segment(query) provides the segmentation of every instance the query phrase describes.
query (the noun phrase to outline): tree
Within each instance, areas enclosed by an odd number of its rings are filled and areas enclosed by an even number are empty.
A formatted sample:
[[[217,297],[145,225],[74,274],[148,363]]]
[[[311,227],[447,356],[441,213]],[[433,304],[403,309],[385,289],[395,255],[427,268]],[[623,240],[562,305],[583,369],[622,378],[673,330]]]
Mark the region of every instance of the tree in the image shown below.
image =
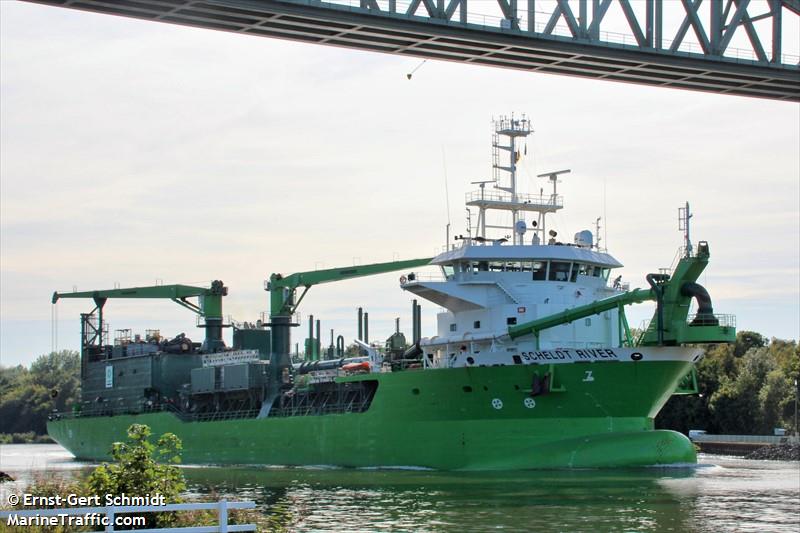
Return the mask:
[[[756,332],[744,330],[738,332],[734,346],[734,354],[736,357],[740,357],[747,353],[752,348],[760,348],[766,346],[767,340],[760,334]]]
[[[179,438],[170,432],[162,435],[155,444],[150,442],[151,430],[147,425],[133,424],[128,428],[128,442],[117,442],[112,445],[111,453],[114,463],[110,464],[105,463],[97,467],[87,479],[88,494],[102,494],[143,496],[157,493],[163,495],[167,503],[177,503],[181,501],[180,494],[185,488],[185,479],[176,464],[180,462],[180,455],[182,444]],[[165,527],[175,524],[175,513],[156,513],[148,516],[148,527]]]
[[[79,399],[80,375],[80,360],[77,352],[65,350],[60,352],[54,352],[38,357],[29,370],[21,366],[0,369],[0,433],[20,433],[33,432],[40,435],[46,433],[46,423],[48,414],[55,410],[64,411]]]

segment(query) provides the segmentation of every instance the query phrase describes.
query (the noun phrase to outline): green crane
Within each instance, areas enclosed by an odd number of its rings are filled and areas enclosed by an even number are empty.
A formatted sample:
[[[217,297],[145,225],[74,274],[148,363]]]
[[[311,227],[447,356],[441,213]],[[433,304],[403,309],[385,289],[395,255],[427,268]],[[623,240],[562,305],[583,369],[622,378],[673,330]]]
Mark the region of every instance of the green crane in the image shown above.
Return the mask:
[[[270,359],[273,370],[271,378],[276,386],[273,391],[277,390],[277,380],[285,368],[291,368],[290,349],[291,340],[290,327],[298,325],[291,322],[292,316],[311,286],[320,284],[392,272],[422,266],[429,264],[432,258],[427,258],[343,267],[303,272],[286,275],[275,273],[271,275],[266,289],[270,294],[270,323],[272,335],[272,353]],[[301,287],[302,291],[298,298],[297,291]]]
[[[206,335],[204,349],[208,351],[215,351],[224,345],[222,339],[222,298],[226,295],[228,290],[220,280],[214,280],[209,287],[198,287],[186,285],[162,285],[62,293],[54,292],[52,298],[52,304],[63,298],[92,298],[96,306],[90,313],[82,314],[82,338],[84,345],[88,342],[103,346],[103,307],[108,299],[169,299],[205,318]],[[88,318],[96,312],[98,317],[97,327],[90,326]],[[194,297],[198,298],[197,305],[187,299]]]
[[[671,275],[663,274],[647,274],[647,280],[651,289],[637,289],[507,328],[511,339],[532,334],[538,339],[541,331],[556,326],[565,324],[615,308],[619,309],[620,319],[630,340],[627,324],[624,319],[624,306],[650,300],[657,301],[655,314],[649,328],[644,332],[639,340],[639,345],[647,346],[660,345],[674,345],[688,343],[722,343],[735,341],[736,331],[732,322],[720,324],[719,317],[714,315],[710,297],[705,289],[696,282],[708,263],[710,256],[708,244],[700,240],[695,256],[688,253],[681,259]],[[697,315],[687,324],[688,310],[693,297],[698,303]]]

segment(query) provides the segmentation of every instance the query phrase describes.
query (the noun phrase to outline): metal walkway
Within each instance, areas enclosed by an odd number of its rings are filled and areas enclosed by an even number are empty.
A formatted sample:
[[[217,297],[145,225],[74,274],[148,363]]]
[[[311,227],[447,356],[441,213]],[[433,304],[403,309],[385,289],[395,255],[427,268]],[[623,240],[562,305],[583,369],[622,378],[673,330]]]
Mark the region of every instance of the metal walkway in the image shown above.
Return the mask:
[[[782,48],[785,19],[800,17],[800,0],[765,0],[757,5],[749,0],[676,0],[665,3],[655,0],[550,0],[551,12],[542,13],[536,0],[474,0],[468,5],[493,10],[499,17],[467,11],[467,0],[333,0],[327,3],[316,0],[27,0],[38,3],[225,31],[421,57],[538,72],[800,102],[800,57],[785,55]],[[615,11],[624,24],[625,33],[612,33],[603,30]],[[664,11],[682,21],[676,28],[668,28]],[[746,36],[747,49],[731,48],[731,43]]]

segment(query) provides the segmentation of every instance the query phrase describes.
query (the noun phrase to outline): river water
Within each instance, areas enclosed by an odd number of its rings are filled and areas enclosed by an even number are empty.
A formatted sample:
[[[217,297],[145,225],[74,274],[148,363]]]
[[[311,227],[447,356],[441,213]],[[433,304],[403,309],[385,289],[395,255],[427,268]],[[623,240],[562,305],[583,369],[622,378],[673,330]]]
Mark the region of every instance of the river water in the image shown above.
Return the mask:
[[[727,531],[800,532],[800,462],[755,461],[731,457],[700,454],[699,465],[605,470],[563,470],[487,473],[451,473],[420,470],[369,470],[328,468],[184,467],[190,496],[254,500],[260,512],[269,516],[274,527],[291,531],[440,531],[444,532],[527,531],[675,531],[722,532]],[[4,502],[9,490],[20,489],[36,475],[78,476],[90,469],[91,464],[74,461],[69,453],[58,445],[0,445],[0,469],[18,479],[17,483],[0,485],[0,501]]]

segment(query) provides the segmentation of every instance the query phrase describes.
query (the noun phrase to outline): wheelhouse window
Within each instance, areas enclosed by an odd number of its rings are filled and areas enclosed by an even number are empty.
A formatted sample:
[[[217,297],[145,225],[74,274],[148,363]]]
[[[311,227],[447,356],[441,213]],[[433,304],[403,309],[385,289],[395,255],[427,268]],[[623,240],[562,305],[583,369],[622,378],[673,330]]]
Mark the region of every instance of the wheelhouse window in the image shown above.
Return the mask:
[[[480,321],[474,321],[473,325],[474,329],[479,329],[480,327]]]
[[[603,268],[602,271],[602,277],[606,280],[608,280],[610,273],[611,268]]]
[[[489,271],[496,272],[501,272],[505,271],[505,263],[502,261],[491,261],[493,262],[489,262]]]
[[[533,261],[532,266],[532,280],[547,280],[547,261]]]
[[[592,272],[593,277],[600,277],[601,275],[601,268],[597,266],[596,266],[594,267],[593,268],[593,274]]]
[[[592,274],[593,267],[589,265],[583,264],[579,264],[578,269],[578,274],[582,276],[591,276]]]
[[[529,261],[523,261],[520,266],[520,270],[523,272],[531,272],[532,270],[532,263]]]
[[[573,263],[572,266],[570,278],[571,283],[572,282],[576,282],[577,280],[578,273],[579,269],[579,265],[577,263]]]
[[[445,279],[452,279],[454,275],[455,270],[453,265],[443,265],[442,267],[442,271],[444,275]]]
[[[550,266],[549,277],[549,281],[557,281],[564,282],[568,281],[569,277],[571,263],[567,262],[561,262],[553,261]]]

